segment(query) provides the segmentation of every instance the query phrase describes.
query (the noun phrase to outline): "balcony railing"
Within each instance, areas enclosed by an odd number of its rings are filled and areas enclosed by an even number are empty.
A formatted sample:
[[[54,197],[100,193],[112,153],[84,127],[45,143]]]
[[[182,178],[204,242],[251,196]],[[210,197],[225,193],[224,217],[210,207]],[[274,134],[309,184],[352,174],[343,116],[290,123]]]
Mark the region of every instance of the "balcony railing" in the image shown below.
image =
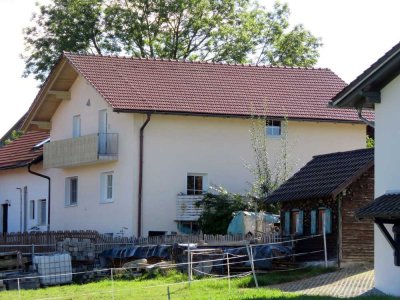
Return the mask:
[[[195,205],[197,201],[201,201],[202,200],[204,196],[202,195],[179,195],[177,196],[176,207],[176,221],[197,221],[199,218],[201,214],[203,209],[202,208]]]
[[[118,160],[118,133],[98,133],[69,139],[51,142],[44,145],[44,168],[64,168],[97,163],[107,161]]]

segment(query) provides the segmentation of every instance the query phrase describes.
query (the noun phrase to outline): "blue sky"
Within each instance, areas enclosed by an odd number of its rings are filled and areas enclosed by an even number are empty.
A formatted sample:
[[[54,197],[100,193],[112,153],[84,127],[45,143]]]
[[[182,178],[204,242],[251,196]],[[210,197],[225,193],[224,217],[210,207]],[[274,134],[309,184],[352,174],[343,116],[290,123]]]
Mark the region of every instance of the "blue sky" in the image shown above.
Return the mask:
[[[291,24],[301,23],[315,35],[321,37],[324,45],[320,52],[320,58],[317,66],[330,68],[348,83],[352,80],[394,45],[400,41],[400,19],[398,15],[400,8],[400,1],[393,0],[289,0],[282,2],[287,2],[291,10]],[[0,34],[1,38],[0,57],[0,65],[3,72],[0,73],[1,92],[0,109],[0,137],[26,112],[36,95],[38,83],[31,78],[21,78],[24,66],[20,56],[24,48],[23,44],[22,29],[29,24],[36,0],[0,0]],[[270,0],[261,0],[261,4],[271,7],[274,1]],[[41,2],[50,0],[41,0]]]

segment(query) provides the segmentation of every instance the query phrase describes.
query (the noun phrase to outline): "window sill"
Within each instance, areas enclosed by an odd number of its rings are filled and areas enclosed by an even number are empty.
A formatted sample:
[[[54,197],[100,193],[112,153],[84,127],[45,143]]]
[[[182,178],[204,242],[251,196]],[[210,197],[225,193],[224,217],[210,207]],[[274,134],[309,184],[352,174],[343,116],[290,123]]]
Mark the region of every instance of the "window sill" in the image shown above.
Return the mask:
[[[267,135],[267,138],[270,139],[274,140],[278,140],[282,138],[282,135],[275,135],[277,136],[273,135]]]
[[[98,203],[103,204],[109,204],[114,203],[114,200],[103,200],[105,201],[101,201]]]
[[[65,208],[76,207],[79,205],[77,204],[67,204],[66,203]]]

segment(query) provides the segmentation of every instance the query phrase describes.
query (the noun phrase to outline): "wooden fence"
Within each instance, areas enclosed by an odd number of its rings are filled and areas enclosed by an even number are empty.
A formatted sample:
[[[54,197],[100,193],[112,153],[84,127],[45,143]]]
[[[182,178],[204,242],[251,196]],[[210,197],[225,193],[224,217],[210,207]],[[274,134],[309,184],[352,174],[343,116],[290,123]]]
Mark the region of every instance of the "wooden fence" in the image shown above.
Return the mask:
[[[112,237],[108,235],[101,234],[96,231],[51,231],[49,232],[38,232],[10,233],[0,234],[0,252],[5,252],[14,250],[18,250],[24,253],[34,253],[52,252],[56,251],[56,246],[57,242],[62,241],[67,238],[72,238],[80,240],[86,239],[90,239],[92,243],[96,245],[96,252],[98,253],[111,248],[121,246],[146,245],[174,244],[177,243],[204,243],[210,245],[237,245],[249,243],[252,238],[242,235],[210,235],[206,234],[190,235],[169,235],[150,237],[143,237],[139,238],[131,237]],[[255,241],[258,243],[275,243],[285,241],[277,232],[262,236]]]

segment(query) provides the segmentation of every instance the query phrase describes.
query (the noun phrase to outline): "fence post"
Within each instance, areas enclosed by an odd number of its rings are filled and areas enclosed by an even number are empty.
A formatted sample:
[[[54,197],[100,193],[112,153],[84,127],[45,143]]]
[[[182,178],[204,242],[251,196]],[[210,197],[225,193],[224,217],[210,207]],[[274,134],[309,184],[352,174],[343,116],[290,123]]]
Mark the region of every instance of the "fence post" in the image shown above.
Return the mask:
[[[324,249],[325,265],[326,269],[328,267],[327,254],[327,249],[326,236],[325,221],[326,215],[324,212],[323,217],[323,235]]]
[[[32,251],[31,249],[32,253],[32,262],[33,268],[35,271],[35,267],[33,263],[34,259],[35,250],[35,246],[36,245],[32,244]]]
[[[227,253],[227,265],[228,279],[228,283],[229,293],[231,289],[230,274],[230,268],[229,257],[229,253]]]
[[[188,278],[189,288],[190,286],[190,280],[191,282],[190,271],[191,266],[190,263],[190,255],[191,257],[190,249],[189,238],[188,240],[188,244],[187,251],[188,255],[187,262],[188,274]]]
[[[168,285],[167,290],[167,294],[168,300],[170,300],[170,289]]]
[[[254,266],[254,263],[252,249],[251,245],[246,245],[248,253],[249,259],[250,259],[251,267],[253,275],[254,280],[255,282],[256,288],[259,288],[257,279]]]
[[[18,299],[20,300],[21,299],[20,290],[20,282],[19,278],[17,278],[17,282],[18,292]]]
[[[113,272],[113,268],[111,268],[111,274],[112,288],[112,299],[114,300],[114,283]]]

